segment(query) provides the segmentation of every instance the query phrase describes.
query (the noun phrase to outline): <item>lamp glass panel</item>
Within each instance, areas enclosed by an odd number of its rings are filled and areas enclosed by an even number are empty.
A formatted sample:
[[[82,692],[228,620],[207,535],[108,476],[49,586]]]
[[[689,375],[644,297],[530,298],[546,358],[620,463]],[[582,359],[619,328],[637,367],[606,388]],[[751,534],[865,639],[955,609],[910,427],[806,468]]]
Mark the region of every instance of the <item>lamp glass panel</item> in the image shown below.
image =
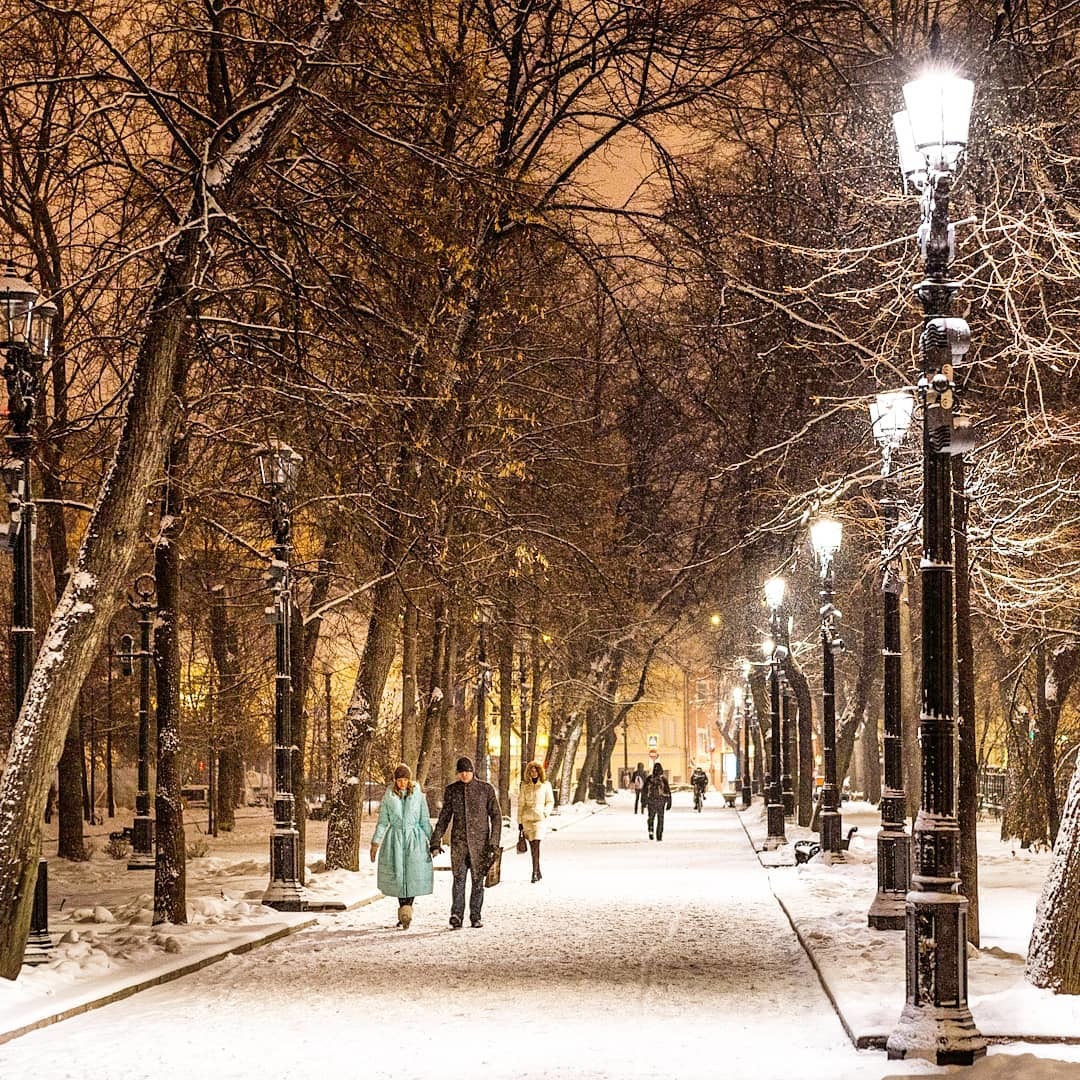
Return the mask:
[[[910,117],[906,110],[893,114],[893,122],[897,145],[900,169],[903,176],[917,187],[921,187],[925,181],[926,167],[925,157],[916,147],[911,127]]]
[[[38,298],[37,290],[25,280],[17,275],[14,265],[8,264],[6,271],[0,279],[0,333],[4,344],[30,345],[30,334],[33,302]]]
[[[767,658],[771,658],[775,650],[775,643],[771,637],[766,637],[762,643],[762,649],[763,655]]]
[[[735,686],[732,690],[732,696],[734,704],[736,708],[741,708],[743,701],[743,688],[740,686]]]
[[[57,307],[48,301],[35,305],[32,312],[31,334],[32,338],[32,348],[41,356],[48,357],[51,350],[54,323],[58,313]]]

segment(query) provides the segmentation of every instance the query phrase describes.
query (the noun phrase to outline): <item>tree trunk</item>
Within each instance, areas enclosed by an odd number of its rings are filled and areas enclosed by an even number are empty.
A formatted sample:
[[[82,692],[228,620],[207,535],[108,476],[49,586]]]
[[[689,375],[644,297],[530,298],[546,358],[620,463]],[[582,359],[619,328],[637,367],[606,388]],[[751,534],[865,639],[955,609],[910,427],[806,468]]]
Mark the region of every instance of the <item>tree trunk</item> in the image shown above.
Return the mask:
[[[977,834],[978,768],[975,723],[976,713],[975,663],[970,596],[970,560],[967,536],[968,504],[965,489],[965,467],[963,455],[955,455],[951,459],[954,536],[954,583],[958,693],[957,702],[958,745],[957,750],[958,785],[957,798],[957,817],[960,836],[960,891],[968,898],[967,940],[977,948],[980,943]]]
[[[513,718],[514,644],[514,622],[516,617],[512,601],[508,599],[503,611],[497,638],[500,712],[499,722],[500,734],[498,798],[503,815],[510,815],[511,769],[512,754],[511,747]]]
[[[536,760],[536,751],[538,731],[541,713],[542,675],[543,677],[542,658],[540,653],[541,637],[539,629],[534,626],[530,636],[531,683],[529,705],[530,711],[527,749],[525,755],[528,762]]]
[[[416,770],[416,777],[422,788],[426,789],[436,734],[441,734],[443,714],[448,703],[447,696],[448,689],[443,682],[447,641],[446,608],[444,596],[440,593],[435,599],[431,644],[431,658],[428,672],[426,705]],[[443,752],[440,740],[440,759]]]
[[[443,656],[443,670],[442,674],[443,700],[440,706],[439,728],[440,750],[440,764],[443,788],[453,782],[456,753],[457,749],[454,744],[454,733],[456,714],[454,690],[456,680],[457,644],[457,629],[453,614],[453,606],[448,601],[446,611],[446,644]]]
[[[880,803],[882,795],[882,766],[877,711],[869,708],[860,741],[860,747],[862,754],[862,787],[866,800],[875,806]]]
[[[804,672],[795,662],[790,652],[784,666],[786,674],[795,696],[797,708],[797,733],[798,781],[796,791],[796,807],[797,823],[803,827],[809,827],[813,814],[814,774],[813,747],[813,723],[812,698],[809,684]]]
[[[568,726],[565,741],[561,748],[560,774],[558,778],[557,786],[560,793],[560,802],[569,803],[573,781],[573,770],[578,747],[583,729],[584,719],[580,712],[574,712],[568,716]]]
[[[352,2],[330,8],[278,93],[269,92],[252,108],[238,136],[217,153],[207,154],[183,218],[161,246],[162,269],[149,301],[117,450],[74,564],[74,571],[51,617],[18,720],[0,788],[0,879],[0,976],[14,980],[19,973],[29,928],[40,849],[40,824],[51,776],[60,758],[77,695],[103,643],[141,539],[139,525],[177,422],[175,392],[190,312],[188,300],[201,281],[217,234],[231,218],[228,213],[210,213],[208,206],[227,207],[298,122],[318,88],[336,69],[324,59],[357,18]]]
[[[1035,986],[1049,989],[1057,993],[1080,994],[1080,936],[1075,931],[1080,922],[1080,771],[1074,768],[1050,867],[1037,908],[1026,964],[1026,977]]]
[[[179,609],[180,605],[180,563],[179,542],[182,525],[183,504],[178,473],[186,454],[183,441],[176,441],[169,450],[159,538],[154,547],[154,575],[157,609],[153,643],[156,694],[157,766],[155,789],[155,862],[153,923],[186,924],[186,851],[178,755],[181,746]]]
[[[395,566],[389,558],[383,566],[383,577],[374,590],[372,610],[354,689],[346,712],[343,735],[344,743],[339,762],[338,777],[328,802],[328,829],[326,863],[328,869],[359,870],[359,850],[364,791],[363,785],[368,776],[370,752],[376,732],[382,695],[396,648],[396,629],[401,599],[400,588],[392,576],[386,576]]]
[[[83,750],[80,709],[76,708],[73,712],[64,743],[58,771],[58,856],[80,862],[85,856],[84,849],[82,784],[83,772]]]
[[[236,721],[242,714],[241,678],[237,668],[237,638],[235,629],[228,620],[224,585],[214,584],[209,589],[208,605],[211,653],[217,673],[214,716],[226,719],[227,728],[218,735],[223,744],[218,752],[217,775],[218,793],[216,819],[219,830],[232,831],[235,826],[235,809],[242,794],[242,781]]]
[[[419,611],[414,603],[406,598],[402,623],[402,692],[401,715],[401,761],[408,766],[415,777],[419,780],[418,765],[420,739],[418,727],[417,690],[417,665],[419,622]]]

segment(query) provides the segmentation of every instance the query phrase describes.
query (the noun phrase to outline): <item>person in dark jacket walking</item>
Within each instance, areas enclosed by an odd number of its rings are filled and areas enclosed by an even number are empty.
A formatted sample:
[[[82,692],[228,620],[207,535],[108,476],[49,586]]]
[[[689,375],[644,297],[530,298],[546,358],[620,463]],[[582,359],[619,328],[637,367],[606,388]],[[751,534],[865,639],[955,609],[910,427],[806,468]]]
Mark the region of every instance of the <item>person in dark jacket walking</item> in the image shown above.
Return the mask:
[[[664,818],[665,811],[671,808],[672,798],[670,787],[661,764],[658,762],[654,764],[652,774],[646,779],[642,797],[647,810],[647,821],[649,838],[661,841],[663,836]]]
[[[643,762],[638,762],[635,770],[630,779],[630,785],[635,792],[634,813],[637,814],[640,808],[641,812],[645,811],[644,801],[642,797],[644,786],[647,776]]]
[[[494,786],[474,778],[473,762],[464,756],[456,762],[457,781],[445,788],[442,809],[430,839],[430,850],[433,856],[442,851],[442,839],[447,828],[452,824],[450,841],[453,879],[450,927],[457,930],[463,925],[466,874],[472,875],[469,905],[471,927],[480,928],[486,873],[496,857],[501,843],[502,818]]]

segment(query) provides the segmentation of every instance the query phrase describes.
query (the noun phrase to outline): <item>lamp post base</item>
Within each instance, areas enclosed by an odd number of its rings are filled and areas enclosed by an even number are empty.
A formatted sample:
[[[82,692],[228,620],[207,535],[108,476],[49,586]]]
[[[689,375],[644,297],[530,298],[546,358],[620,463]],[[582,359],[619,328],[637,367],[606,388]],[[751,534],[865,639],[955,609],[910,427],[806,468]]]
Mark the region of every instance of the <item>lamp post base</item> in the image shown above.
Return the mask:
[[[298,875],[298,832],[294,829],[282,829],[272,832],[270,846],[270,882],[262,899],[263,905],[282,911],[302,911],[307,909]]]
[[[744,808],[749,808],[752,804],[752,790],[750,785],[744,785],[741,790],[742,806]]]
[[[128,870],[141,870],[154,869],[156,864],[155,849],[155,823],[153,818],[145,816],[136,816],[133,821],[132,832],[132,852],[127,865]]]
[[[883,829],[877,836],[878,889],[868,913],[868,926],[880,930],[904,930],[906,926],[906,897],[910,884],[911,844],[910,836],[902,831],[887,831]]]
[[[969,1066],[986,1053],[987,1043],[975,1026],[971,1011],[965,1006],[914,1005],[908,1002],[904,1008],[897,1026],[889,1037],[886,1044],[888,1060],[919,1058],[932,1061],[939,1066],[950,1065]]]
[[[767,835],[764,842],[763,850],[774,850],[787,844],[788,842],[785,834],[783,804],[780,802],[767,804]]]
[[[820,843],[826,862],[834,862],[843,861],[842,840],[842,819],[840,813],[834,808],[826,805],[820,813]]]

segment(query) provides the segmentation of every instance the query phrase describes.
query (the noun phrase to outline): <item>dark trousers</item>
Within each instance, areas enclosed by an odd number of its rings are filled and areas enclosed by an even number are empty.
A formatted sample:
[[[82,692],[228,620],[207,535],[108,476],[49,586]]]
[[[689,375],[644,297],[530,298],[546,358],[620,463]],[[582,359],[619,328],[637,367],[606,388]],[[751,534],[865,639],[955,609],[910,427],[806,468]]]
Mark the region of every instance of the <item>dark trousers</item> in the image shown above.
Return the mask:
[[[476,919],[480,917],[483,904],[485,875],[478,874],[471,865],[470,857],[467,855],[459,870],[455,870],[453,874],[451,915],[455,915],[459,918],[463,918],[465,903],[465,886],[466,872],[471,876],[471,887],[469,903],[470,919]]]
[[[641,805],[641,797],[642,793],[640,789],[635,789],[635,795],[634,812],[636,815],[639,811],[639,808],[644,809]]]
[[[650,805],[647,810],[647,815],[648,829],[650,836],[654,835],[657,840],[662,840],[665,810],[665,805],[655,808]]]

